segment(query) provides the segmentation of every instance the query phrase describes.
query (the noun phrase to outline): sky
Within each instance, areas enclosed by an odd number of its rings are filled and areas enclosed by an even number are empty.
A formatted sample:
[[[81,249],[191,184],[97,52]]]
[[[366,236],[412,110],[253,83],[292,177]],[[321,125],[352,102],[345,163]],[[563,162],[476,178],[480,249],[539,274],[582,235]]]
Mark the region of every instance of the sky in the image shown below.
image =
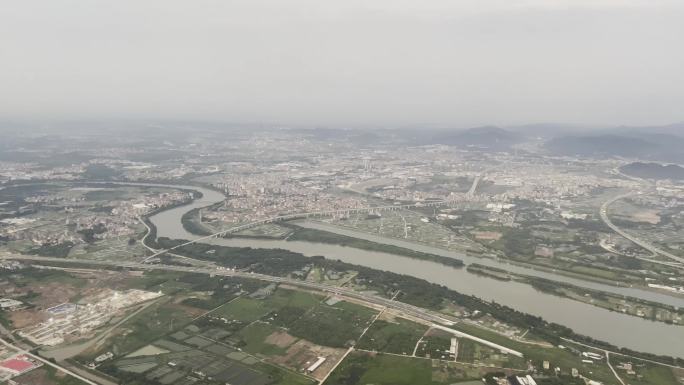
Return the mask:
[[[0,119],[194,119],[265,124],[370,127],[510,125],[545,122],[608,125],[645,125],[684,122],[684,0],[157,0],[0,0]]]

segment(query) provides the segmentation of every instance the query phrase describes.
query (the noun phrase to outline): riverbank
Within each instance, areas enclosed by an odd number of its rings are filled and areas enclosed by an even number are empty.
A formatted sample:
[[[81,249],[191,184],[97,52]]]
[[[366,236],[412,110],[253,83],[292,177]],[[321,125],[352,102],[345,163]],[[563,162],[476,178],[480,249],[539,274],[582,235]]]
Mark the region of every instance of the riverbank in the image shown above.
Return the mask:
[[[609,278],[601,274],[597,274],[591,269],[587,269],[577,264],[578,271],[562,268],[546,263],[533,263],[523,259],[492,255],[484,255],[480,253],[457,253],[433,244],[414,239],[406,239],[383,234],[368,233],[356,228],[342,225],[338,223],[334,224],[327,222],[307,219],[306,221],[298,221],[299,225],[308,228],[318,229],[363,239],[371,239],[379,243],[394,244],[401,244],[408,248],[429,248],[434,254],[447,255],[455,255],[469,264],[469,262],[487,264],[509,270],[513,266],[537,272],[542,272],[555,276],[557,281],[561,281],[560,277],[567,277],[574,280],[605,285],[634,288],[643,291],[663,294],[663,292],[646,286],[644,278],[636,279],[625,282]]]
[[[496,279],[506,281],[513,280],[531,285],[535,289],[545,293],[581,302],[604,309],[653,321],[684,326],[684,309],[659,303],[627,296],[617,295],[597,290],[592,290],[565,283],[558,282],[537,277],[511,274],[504,270],[471,263],[467,268],[469,272]]]
[[[299,226],[291,221],[278,222],[278,226],[291,230],[282,236],[278,237],[261,236],[257,235],[228,234],[223,237],[229,239],[230,238],[264,240],[298,241],[322,243],[336,245],[364,250],[380,252],[399,255],[412,258],[434,262],[448,266],[458,268],[464,267],[463,261],[456,258],[446,257],[435,254],[427,253],[397,246],[374,242],[358,238],[343,235],[321,230],[307,228]],[[212,232],[208,230],[198,222],[198,215],[200,208],[194,208],[181,216],[181,221],[184,229],[193,235],[202,236],[212,235]]]
[[[506,271],[502,269],[488,268],[485,266],[477,264],[472,264],[467,266],[467,271],[471,273],[490,278],[502,281],[508,281],[512,280],[511,275]]]
[[[466,295],[476,296],[484,301],[500,303],[528,314],[532,314],[558,324],[569,326],[577,332],[619,346],[626,346],[633,350],[684,357],[684,346],[668,343],[673,340],[684,340],[684,328],[650,321],[610,311],[584,303],[541,292],[524,283],[512,281],[504,282],[472,274],[465,269],[456,269],[429,261],[413,259],[393,254],[375,252],[328,244],[297,241],[208,238],[201,242],[208,245],[217,245],[238,248],[283,249],[310,257],[324,255],[328,258],[381,271],[410,276],[437,284]],[[684,299],[634,288],[602,284],[567,277],[563,275],[523,267],[498,260],[470,257],[427,246],[391,239],[394,245],[420,251],[462,259],[467,264],[478,263],[507,270],[517,274],[531,275],[621,295],[625,295],[675,306],[684,307]],[[208,190],[203,199],[185,207],[165,211],[150,218],[157,227],[158,235],[176,239],[190,239],[197,238],[182,227],[180,219],[189,209],[208,206],[223,200],[223,194]],[[376,241],[375,236],[363,234],[359,238]],[[382,238],[377,243],[387,243],[388,239]],[[640,338],[644,335],[649,335],[648,339]]]
[[[640,282],[640,285],[630,285],[616,281],[570,271],[556,269],[547,265],[532,264],[510,259],[500,259],[460,254],[425,243],[414,240],[408,240],[366,233],[350,228],[323,222],[306,220],[298,222],[299,226],[327,231],[362,239],[370,240],[380,243],[398,245],[407,248],[429,252],[445,256],[451,256],[463,260],[467,265],[480,264],[492,269],[497,269],[520,275],[537,276],[554,281],[567,283],[581,287],[644,299],[653,302],[660,302],[671,306],[684,307],[684,297],[651,288]]]
[[[294,241],[317,242],[337,245],[371,251],[400,255],[421,260],[431,261],[452,267],[460,268],[464,266],[463,260],[413,250],[392,245],[384,244],[347,236],[321,230],[304,228],[293,224],[280,224],[293,229],[293,233],[287,237],[286,241]]]
[[[321,257],[310,258],[300,254],[280,249],[266,250],[260,249],[238,248],[198,243],[177,247],[173,253],[187,257],[211,262],[241,271],[248,271],[258,274],[281,276],[287,276],[294,271],[306,271],[311,264],[327,270],[340,271],[354,271],[358,273],[354,279],[359,283],[376,292],[388,294],[400,292],[396,300],[418,307],[441,312],[445,311],[444,304],[448,302],[464,307],[469,310],[489,314],[500,321],[520,328],[534,330],[535,335],[552,344],[558,345],[564,337],[592,345],[600,348],[618,351],[638,357],[675,365],[684,365],[684,359],[639,352],[624,348],[620,348],[608,343],[576,333],[572,329],[514,309],[502,304],[488,302],[473,296],[465,295],[440,285],[407,275],[398,274],[387,271],[382,271]],[[160,246],[166,249],[178,246],[187,241],[161,238],[157,241]]]

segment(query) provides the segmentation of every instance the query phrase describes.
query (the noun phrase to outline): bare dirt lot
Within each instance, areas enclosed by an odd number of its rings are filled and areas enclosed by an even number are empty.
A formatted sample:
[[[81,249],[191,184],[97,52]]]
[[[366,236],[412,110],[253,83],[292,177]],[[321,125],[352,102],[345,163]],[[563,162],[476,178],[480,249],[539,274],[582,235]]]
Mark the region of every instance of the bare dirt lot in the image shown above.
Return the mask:
[[[297,341],[297,338],[292,336],[285,332],[277,331],[268,336],[265,340],[266,343],[278,346],[278,347],[285,348],[291,345]]]
[[[342,357],[345,353],[345,349],[330,348],[317,345],[305,340],[299,340],[288,349],[285,355],[273,357],[273,361],[278,364],[288,367],[298,371],[305,369],[315,362],[320,357],[326,357],[326,361],[310,375],[319,380],[323,379],[326,375]]]
[[[14,327],[20,329],[44,321],[50,317],[44,310],[56,305],[67,302],[79,293],[79,289],[71,285],[53,282],[44,284],[34,285],[30,289],[39,295],[32,302],[36,308],[16,311],[11,313],[10,318]]]
[[[645,222],[651,224],[656,224],[660,223],[661,219],[658,210],[642,210],[632,214],[631,217],[632,221],[637,222]]]

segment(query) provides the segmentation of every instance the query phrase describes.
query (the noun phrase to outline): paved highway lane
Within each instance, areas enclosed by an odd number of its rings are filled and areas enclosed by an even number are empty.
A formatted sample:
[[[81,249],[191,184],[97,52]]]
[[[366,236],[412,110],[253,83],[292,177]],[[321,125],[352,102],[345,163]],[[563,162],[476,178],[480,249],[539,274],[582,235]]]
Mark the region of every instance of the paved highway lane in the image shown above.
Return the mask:
[[[608,212],[610,205],[619,200],[639,194],[640,193],[628,193],[614,197],[604,203],[600,209],[600,216],[603,222],[616,233],[655,255],[660,255],[680,263],[684,263],[684,257],[677,256],[673,254],[660,249],[653,245],[621,229],[612,222],[608,216]]]

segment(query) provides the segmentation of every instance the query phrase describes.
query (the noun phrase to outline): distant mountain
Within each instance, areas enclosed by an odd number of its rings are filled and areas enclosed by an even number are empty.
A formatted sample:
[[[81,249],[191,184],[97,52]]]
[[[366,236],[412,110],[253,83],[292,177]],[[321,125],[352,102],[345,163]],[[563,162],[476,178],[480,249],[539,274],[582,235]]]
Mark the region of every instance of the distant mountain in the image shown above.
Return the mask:
[[[641,154],[645,151],[653,150],[656,146],[653,144],[638,138],[634,138],[615,135],[594,135],[590,136],[569,136],[556,138],[552,139],[546,143],[546,148],[555,153],[563,155],[594,156],[623,156],[628,157],[637,156]]]
[[[429,142],[429,144],[439,144],[466,147],[476,147],[484,149],[499,150],[505,150],[510,148],[511,146],[524,140],[523,136],[513,132],[494,126],[484,126],[458,131],[435,131],[430,135],[424,135],[423,139]]]
[[[679,163],[684,161],[684,137],[667,134],[632,132],[623,134],[607,134],[576,136],[566,136],[554,138],[545,143],[546,149],[553,154],[570,156],[593,157],[600,158],[623,157],[654,161]]]
[[[536,123],[534,124],[530,124],[514,126],[510,126],[504,127],[509,131],[526,136],[531,137],[551,138],[555,137],[573,135],[584,134],[597,129],[596,127],[554,123]]]
[[[677,165],[669,164],[671,165],[664,165],[657,163],[652,163],[634,162],[620,168],[621,172],[627,175],[645,179],[661,179],[684,180],[684,168]]]
[[[684,137],[684,122],[660,126],[623,126],[614,128],[607,130],[614,134],[629,135],[658,135],[675,136]]]

